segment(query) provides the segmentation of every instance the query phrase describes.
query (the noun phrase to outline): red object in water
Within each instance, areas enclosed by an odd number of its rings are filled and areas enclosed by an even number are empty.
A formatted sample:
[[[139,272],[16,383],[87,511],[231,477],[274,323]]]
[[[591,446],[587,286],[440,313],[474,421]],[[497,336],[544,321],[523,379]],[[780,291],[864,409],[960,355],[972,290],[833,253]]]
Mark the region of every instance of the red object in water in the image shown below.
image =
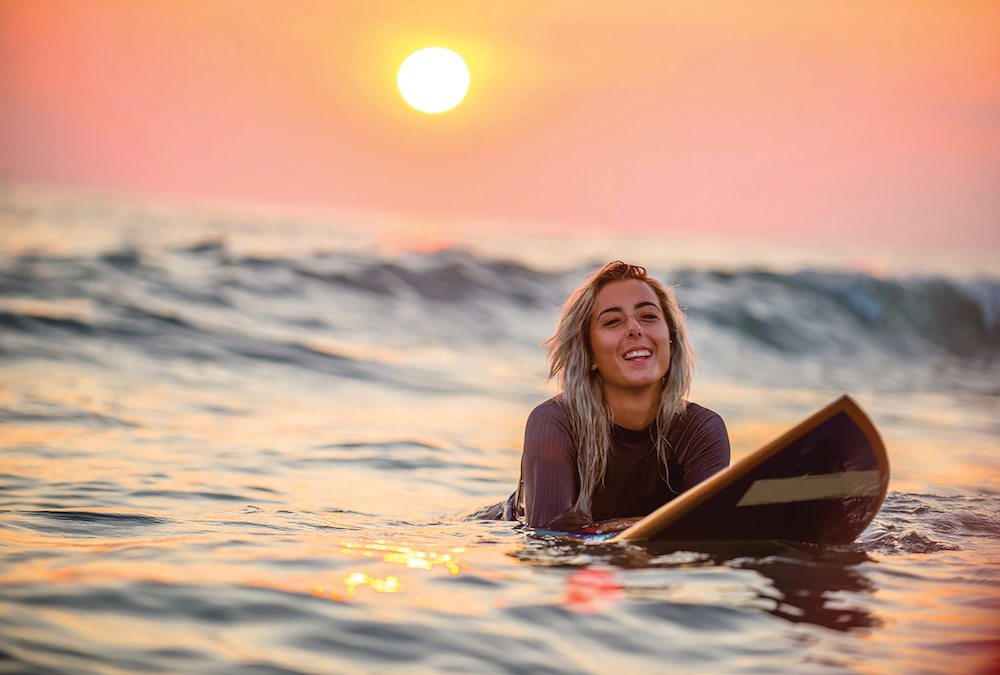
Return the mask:
[[[612,606],[621,597],[623,588],[617,579],[615,569],[611,567],[601,566],[591,566],[574,570],[567,579],[566,602],[570,609],[584,613],[595,613],[603,611]]]

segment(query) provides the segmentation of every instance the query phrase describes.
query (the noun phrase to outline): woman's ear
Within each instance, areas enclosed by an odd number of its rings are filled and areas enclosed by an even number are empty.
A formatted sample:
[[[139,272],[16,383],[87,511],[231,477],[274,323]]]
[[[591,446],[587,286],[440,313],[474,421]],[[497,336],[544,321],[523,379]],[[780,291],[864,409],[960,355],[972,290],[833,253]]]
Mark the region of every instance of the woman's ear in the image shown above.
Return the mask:
[[[597,370],[596,362],[595,361],[591,361],[590,370],[593,371]]]

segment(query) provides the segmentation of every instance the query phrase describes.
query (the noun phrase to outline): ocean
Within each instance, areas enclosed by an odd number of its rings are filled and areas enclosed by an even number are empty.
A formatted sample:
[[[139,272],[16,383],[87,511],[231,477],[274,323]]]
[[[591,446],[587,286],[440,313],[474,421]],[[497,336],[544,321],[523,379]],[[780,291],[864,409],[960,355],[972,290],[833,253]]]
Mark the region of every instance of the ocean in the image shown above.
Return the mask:
[[[522,235],[515,245],[386,246],[348,216],[333,220],[4,187],[0,203],[0,673],[969,673],[1000,673],[1000,276],[990,272],[881,270],[793,258],[782,263],[679,258],[662,243],[610,237],[588,248],[570,238]],[[580,542],[534,533],[514,523],[471,520],[472,511],[507,497],[517,483],[523,422],[533,407],[555,393],[540,344],[553,333],[561,302],[589,271],[624,251],[674,289],[686,311],[699,366],[691,399],[723,415],[738,459],[846,392],[869,413],[887,444],[892,474],[885,505],[856,543],[834,547],[779,542],[674,544]]]

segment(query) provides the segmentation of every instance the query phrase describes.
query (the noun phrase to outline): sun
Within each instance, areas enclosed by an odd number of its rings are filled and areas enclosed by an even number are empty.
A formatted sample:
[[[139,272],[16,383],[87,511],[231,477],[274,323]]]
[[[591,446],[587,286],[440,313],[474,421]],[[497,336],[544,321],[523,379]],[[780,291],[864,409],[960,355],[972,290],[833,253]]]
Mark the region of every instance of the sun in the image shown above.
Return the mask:
[[[439,47],[429,47],[415,52],[405,59],[398,71],[397,81],[400,92],[405,101],[414,108],[425,113],[440,113],[452,109],[464,99],[470,83],[469,71],[462,57],[452,50]]]

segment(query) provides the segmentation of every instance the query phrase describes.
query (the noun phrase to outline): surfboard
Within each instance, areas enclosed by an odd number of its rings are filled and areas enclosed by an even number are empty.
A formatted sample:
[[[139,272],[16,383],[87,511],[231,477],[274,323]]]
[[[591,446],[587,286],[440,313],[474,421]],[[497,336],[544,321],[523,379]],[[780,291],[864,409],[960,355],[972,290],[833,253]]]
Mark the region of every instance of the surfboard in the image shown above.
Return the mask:
[[[614,542],[633,540],[785,540],[818,543],[848,543],[854,541],[875,516],[885,497],[889,479],[889,465],[885,447],[873,423],[854,400],[845,395],[771,442],[674,499],[608,540]]]

